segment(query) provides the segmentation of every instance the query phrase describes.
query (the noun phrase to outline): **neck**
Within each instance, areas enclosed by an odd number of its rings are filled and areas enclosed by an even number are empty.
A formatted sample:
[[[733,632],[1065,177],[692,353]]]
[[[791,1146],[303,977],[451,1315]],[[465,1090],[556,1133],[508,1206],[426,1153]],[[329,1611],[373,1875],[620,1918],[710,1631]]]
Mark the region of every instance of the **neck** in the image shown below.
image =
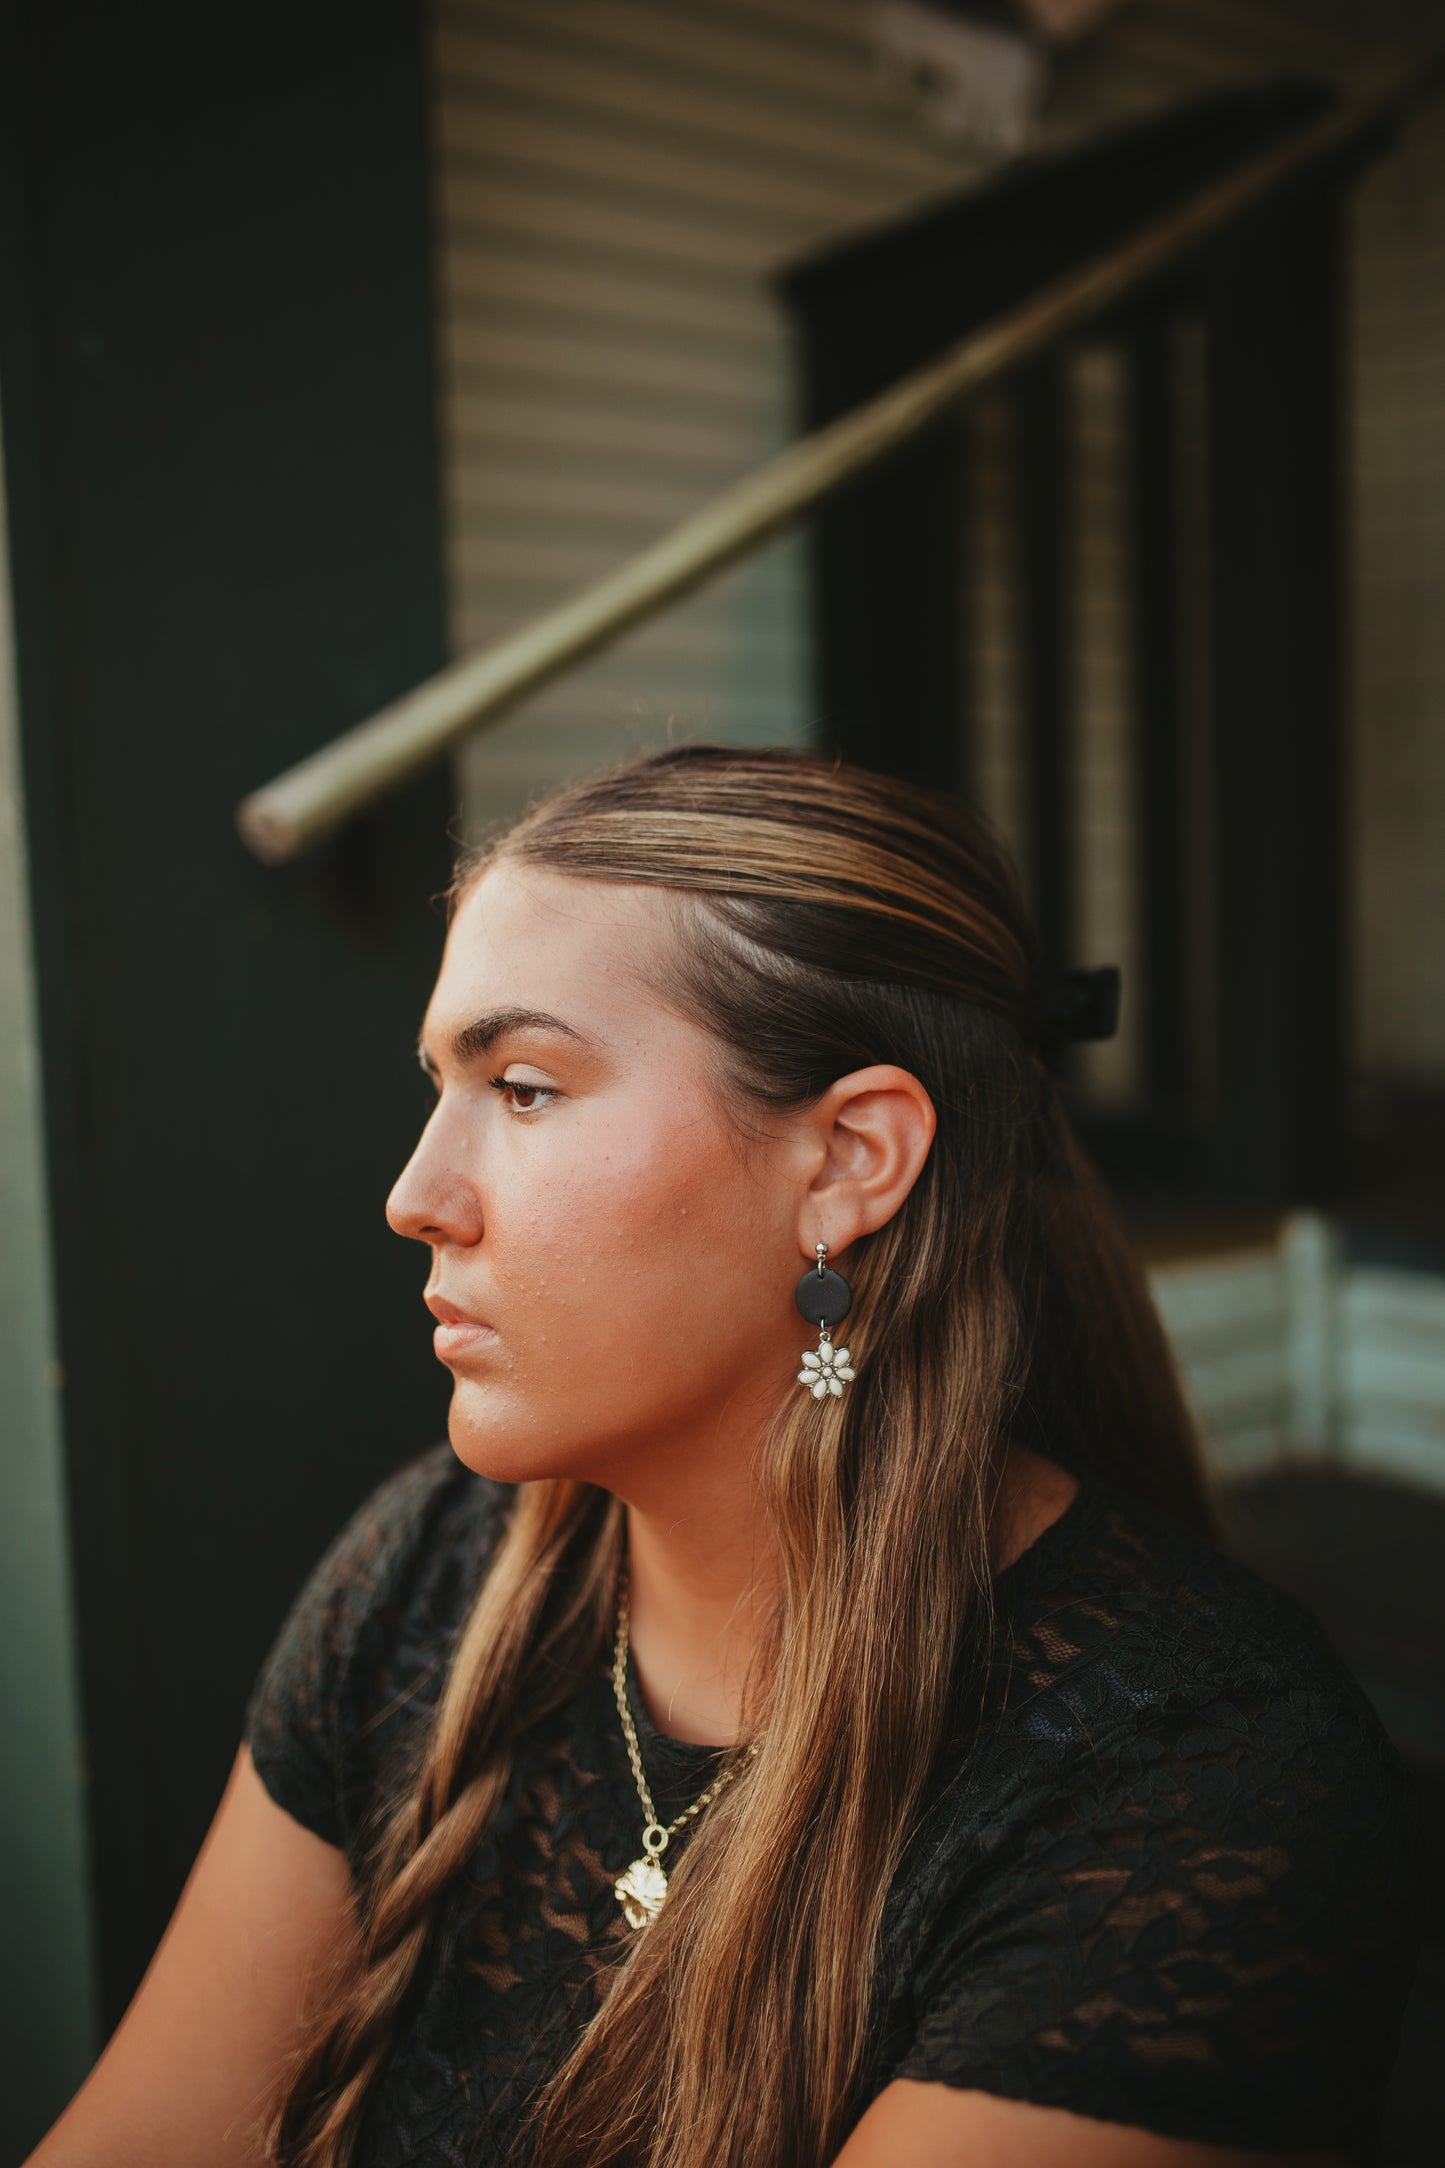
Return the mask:
[[[675,1738],[713,1745],[731,1745],[740,1735],[747,1675],[753,1652],[776,1598],[776,1571],[761,1512],[746,1500],[735,1510],[683,1515],[628,1506],[631,1650],[644,1705],[659,1729]]]
[[[739,1384],[724,1404],[670,1424],[665,1450],[657,1441],[633,1450],[601,1479],[626,1505],[630,1588],[630,1642],[635,1672],[646,1712],[661,1731],[677,1739],[711,1745],[732,1745],[744,1730],[744,1697],[754,1649],[776,1604],[778,1580],[776,1557],[758,1473],[759,1447],[772,1413],[777,1390],[766,1373],[754,1383]]]
[[[1013,1445],[1006,1454],[1000,1491],[990,1528],[990,1545],[994,1572],[999,1572],[1013,1563],[1069,1505],[1079,1488],[1078,1479],[1070,1472],[1026,1447]]]
[[[713,1481],[685,1502],[628,1503],[632,1659],[645,1707],[658,1728],[675,1739],[730,1746],[742,1734],[748,1669],[777,1595],[777,1563],[759,1496],[751,1483]],[[1078,1487],[1075,1477],[1028,1449],[1010,1448],[990,1536],[996,1571],[1012,1563],[1068,1505]]]

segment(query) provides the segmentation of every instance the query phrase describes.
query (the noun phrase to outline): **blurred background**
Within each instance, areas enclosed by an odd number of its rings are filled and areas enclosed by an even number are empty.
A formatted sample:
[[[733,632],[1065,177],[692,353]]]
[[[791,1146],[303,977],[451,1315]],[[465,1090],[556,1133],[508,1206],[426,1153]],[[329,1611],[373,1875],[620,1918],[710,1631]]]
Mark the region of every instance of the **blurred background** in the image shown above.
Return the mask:
[[[444,1435],[448,1381],[431,1354],[420,1261],[386,1231],[381,1206],[426,1114],[412,1047],[443,940],[439,895],[457,844],[602,760],[681,736],[827,747],[980,803],[1018,853],[1047,961],[1123,967],[1118,1037],[1069,1051],[1065,1088],[1148,1264],[1245,1553],[1317,1609],[1413,1766],[1438,1879],[1445,1752],[1445,109],[1420,72],[1445,28],[1431,0],[253,0],[245,11],[20,0],[0,27],[0,371],[7,554],[0,602],[0,2153],[23,2154],[81,2080],[148,1962],[226,1779],[249,1685],[292,1594],[348,1511],[387,1470]],[[1014,358],[712,578],[510,703],[285,862],[266,863],[237,836],[238,801],[467,652],[486,648],[600,578],[781,450],[1069,278],[1168,227],[1170,245],[1091,314]],[[1442,2158],[1445,1895],[1438,1880],[1391,2108],[1391,2162]],[[1232,217],[1191,224],[1191,205],[1253,174]]]

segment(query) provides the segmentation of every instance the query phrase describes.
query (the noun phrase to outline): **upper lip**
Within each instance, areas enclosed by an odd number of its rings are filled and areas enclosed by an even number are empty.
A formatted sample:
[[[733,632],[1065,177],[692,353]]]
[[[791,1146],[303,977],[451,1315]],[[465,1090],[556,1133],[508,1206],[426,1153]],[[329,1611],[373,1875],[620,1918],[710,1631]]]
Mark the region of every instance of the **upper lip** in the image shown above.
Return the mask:
[[[478,1326],[487,1326],[487,1321],[462,1310],[437,1294],[428,1292],[424,1296],[425,1305],[441,1324],[466,1324]]]

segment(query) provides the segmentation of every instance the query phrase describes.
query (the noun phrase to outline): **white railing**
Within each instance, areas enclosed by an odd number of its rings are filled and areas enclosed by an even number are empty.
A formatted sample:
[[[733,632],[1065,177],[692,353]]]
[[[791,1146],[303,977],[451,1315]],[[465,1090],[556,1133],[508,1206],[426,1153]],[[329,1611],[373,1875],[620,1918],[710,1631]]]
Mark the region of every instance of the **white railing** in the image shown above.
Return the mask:
[[[1445,1492],[1445,1275],[1344,1260],[1335,1224],[1314,1213],[1295,1213],[1282,1222],[1277,1234],[1208,1258],[1186,1257],[1150,1268],[1151,1287],[1173,1345],[1215,1470],[1226,1481],[1300,1465],[1332,1465]]]

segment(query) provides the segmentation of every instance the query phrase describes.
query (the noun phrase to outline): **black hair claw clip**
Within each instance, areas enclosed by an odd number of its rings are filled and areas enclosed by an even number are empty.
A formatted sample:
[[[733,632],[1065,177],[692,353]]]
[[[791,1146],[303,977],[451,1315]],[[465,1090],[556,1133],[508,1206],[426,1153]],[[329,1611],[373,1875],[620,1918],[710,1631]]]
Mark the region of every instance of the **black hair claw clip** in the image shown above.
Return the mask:
[[[1036,1034],[1041,1043],[1049,1047],[1071,1040],[1103,1040],[1117,1032],[1121,979],[1119,967],[1111,966],[1035,971],[1030,1005]]]

